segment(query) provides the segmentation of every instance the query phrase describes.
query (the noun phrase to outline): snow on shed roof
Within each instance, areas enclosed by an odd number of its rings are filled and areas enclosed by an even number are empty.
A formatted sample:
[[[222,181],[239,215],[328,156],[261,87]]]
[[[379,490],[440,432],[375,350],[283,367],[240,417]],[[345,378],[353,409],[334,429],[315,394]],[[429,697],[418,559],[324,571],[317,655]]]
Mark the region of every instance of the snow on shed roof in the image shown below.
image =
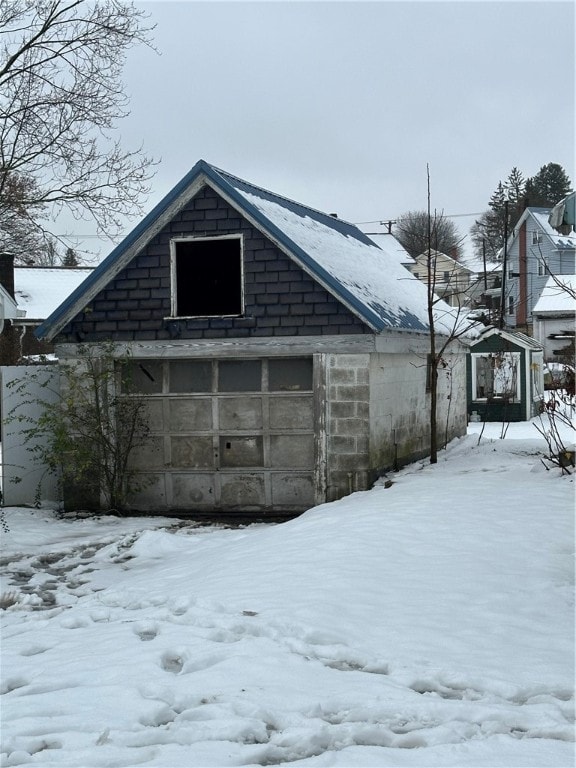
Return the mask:
[[[507,341],[525,348],[541,351],[542,347],[541,343],[537,340],[521,332],[509,329],[502,329],[492,326],[483,330],[479,335],[476,341],[471,343],[471,348],[479,345],[492,336],[498,336]]]
[[[89,275],[93,272],[93,268],[49,267],[18,267],[14,267],[14,277],[15,297],[19,310],[25,310],[24,320],[45,320],[85,279]]]
[[[427,288],[403,267],[396,254],[379,247],[353,224],[293,201],[252,184],[200,160],[173,189],[108,256],[84,284],[73,293],[36,332],[40,338],[52,338],[79,311],[206,185],[213,189],[265,234],[327,290],[377,332],[386,329],[424,331],[428,328],[427,305]],[[442,302],[438,304],[439,331],[451,331],[442,321],[447,306]]]
[[[533,314],[549,313],[556,312],[576,312],[576,275],[559,275],[555,277],[549,277],[541,294],[533,309]]]

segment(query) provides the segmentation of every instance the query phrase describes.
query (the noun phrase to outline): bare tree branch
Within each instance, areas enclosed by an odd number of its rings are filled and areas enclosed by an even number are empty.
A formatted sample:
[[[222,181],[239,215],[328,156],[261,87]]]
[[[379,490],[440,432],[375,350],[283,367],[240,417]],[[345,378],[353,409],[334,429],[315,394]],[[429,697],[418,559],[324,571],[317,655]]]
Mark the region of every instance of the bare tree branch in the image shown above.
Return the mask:
[[[118,233],[125,217],[142,214],[142,201],[148,194],[153,160],[142,153],[141,148],[123,149],[116,135],[118,121],[128,114],[128,100],[123,89],[122,74],[128,50],[138,44],[151,46],[145,14],[129,3],[116,0],[0,0],[0,227],[5,228],[1,215],[7,209],[47,231],[46,218],[54,219],[64,208],[75,217],[92,219],[101,233],[112,236]],[[13,189],[21,189],[15,211]]]

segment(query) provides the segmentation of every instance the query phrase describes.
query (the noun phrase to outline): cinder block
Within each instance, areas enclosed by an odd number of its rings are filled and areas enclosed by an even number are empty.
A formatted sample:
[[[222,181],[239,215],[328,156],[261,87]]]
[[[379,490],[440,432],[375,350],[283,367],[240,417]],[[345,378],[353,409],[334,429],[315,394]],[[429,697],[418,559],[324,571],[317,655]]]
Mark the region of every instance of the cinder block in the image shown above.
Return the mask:
[[[352,369],[335,368],[330,371],[330,380],[331,384],[336,384],[340,383],[347,384],[355,384],[356,380],[355,371]]]
[[[335,399],[340,400],[345,400],[362,401],[369,402],[369,388],[365,385],[343,385],[336,385],[336,392]]]
[[[359,414],[356,413],[357,404],[353,402],[345,402],[335,401],[330,404],[330,412],[332,417],[336,419],[341,418],[350,418],[355,417]]]
[[[331,427],[330,431],[332,434],[356,436],[361,436],[368,433],[368,423],[366,420],[357,418],[341,419],[330,418]]]
[[[351,454],[355,452],[356,446],[356,438],[352,436],[331,435],[328,440],[328,449],[331,456],[333,456],[338,453],[341,454]]]

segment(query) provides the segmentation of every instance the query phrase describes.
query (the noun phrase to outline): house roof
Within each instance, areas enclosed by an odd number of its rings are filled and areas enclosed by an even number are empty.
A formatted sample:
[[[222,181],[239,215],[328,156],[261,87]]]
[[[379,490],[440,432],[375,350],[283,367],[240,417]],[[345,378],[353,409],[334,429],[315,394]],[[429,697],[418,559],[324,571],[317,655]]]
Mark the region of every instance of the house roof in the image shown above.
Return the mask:
[[[17,318],[17,304],[15,300],[0,282],[0,333],[3,329],[5,320],[9,319],[11,320]]]
[[[457,260],[445,253],[439,250],[431,249],[430,252],[431,256],[438,262],[438,260],[443,261],[449,265],[454,271],[473,272],[473,271],[466,261],[462,260]],[[419,266],[424,265],[426,268],[428,260],[428,251],[424,251],[415,258],[414,263]]]
[[[556,277],[549,277],[541,294],[533,309],[533,314],[568,313],[576,314],[576,275],[559,275]]]
[[[550,239],[559,250],[569,249],[567,250],[576,249],[576,233],[573,229],[568,235],[563,235],[554,229],[549,223],[549,219],[552,209],[550,208],[527,207],[516,224],[508,242],[509,247],[518,234],[520,227],[528,218],[532,218],[537,223],[539,227]]]
[[[483,259],[472,255],[464,256],[459,263],[466,267],[475,274],[482,275],[486,272],[488,274],[495,274],[502,271],[502,261],[486,261],[485,264]]]
[[[415,263],[414,259],[402,245],[399,241],[393,234],[386,232],[379,233],[373,233],[369,234],[370,239],[379,247],[386,252],[397,257],[400,263],[404,265],[410,265]]]
[[[531,349],[539,351],[543,349],[542,344],[535,339],[520,332],[501,329],[494,327],[490,327],[482,331],[478,339],[471,343],[471,346],[474,347],[480,344],[487,339],[495,335],[510,343],[520,346],[527,349]]]
[[[50,316],[37,331],[39,338],[52,338],[206,185],[213,189],[335,297],[367,324],[376,331],[388,329],[426,331],[428,327],[426,287],[403,267],[396,254],[378,246],[354,225],[346,221],[316,210],[247,182],[204,161],[200,160],[172,190],[132,231],[89,276]],[[450,330],[439,320],[439,331]],[[443,304],[438,306],[439,317],[445,308]]]
[[[15,297],[19,311],[26,312],[20,319],[39,321],[44,320],[51,315],[84,280],[93,272],[95,268],[61,267],[18,267],[14,267],[14,281]]]

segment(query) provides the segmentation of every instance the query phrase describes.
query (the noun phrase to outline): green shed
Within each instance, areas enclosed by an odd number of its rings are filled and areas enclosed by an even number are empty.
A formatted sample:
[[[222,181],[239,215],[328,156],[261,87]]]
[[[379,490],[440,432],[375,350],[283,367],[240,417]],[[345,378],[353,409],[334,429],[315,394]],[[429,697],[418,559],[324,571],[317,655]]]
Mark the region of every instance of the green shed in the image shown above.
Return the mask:
[[[485,330],[478,339],[471,344],[467,364],[468,416],[470,421],[522,421],[529,420],[539,412],[539,406],[544,394],[543,361],[543,346],[534,339],[522,333],[492,327]]]

